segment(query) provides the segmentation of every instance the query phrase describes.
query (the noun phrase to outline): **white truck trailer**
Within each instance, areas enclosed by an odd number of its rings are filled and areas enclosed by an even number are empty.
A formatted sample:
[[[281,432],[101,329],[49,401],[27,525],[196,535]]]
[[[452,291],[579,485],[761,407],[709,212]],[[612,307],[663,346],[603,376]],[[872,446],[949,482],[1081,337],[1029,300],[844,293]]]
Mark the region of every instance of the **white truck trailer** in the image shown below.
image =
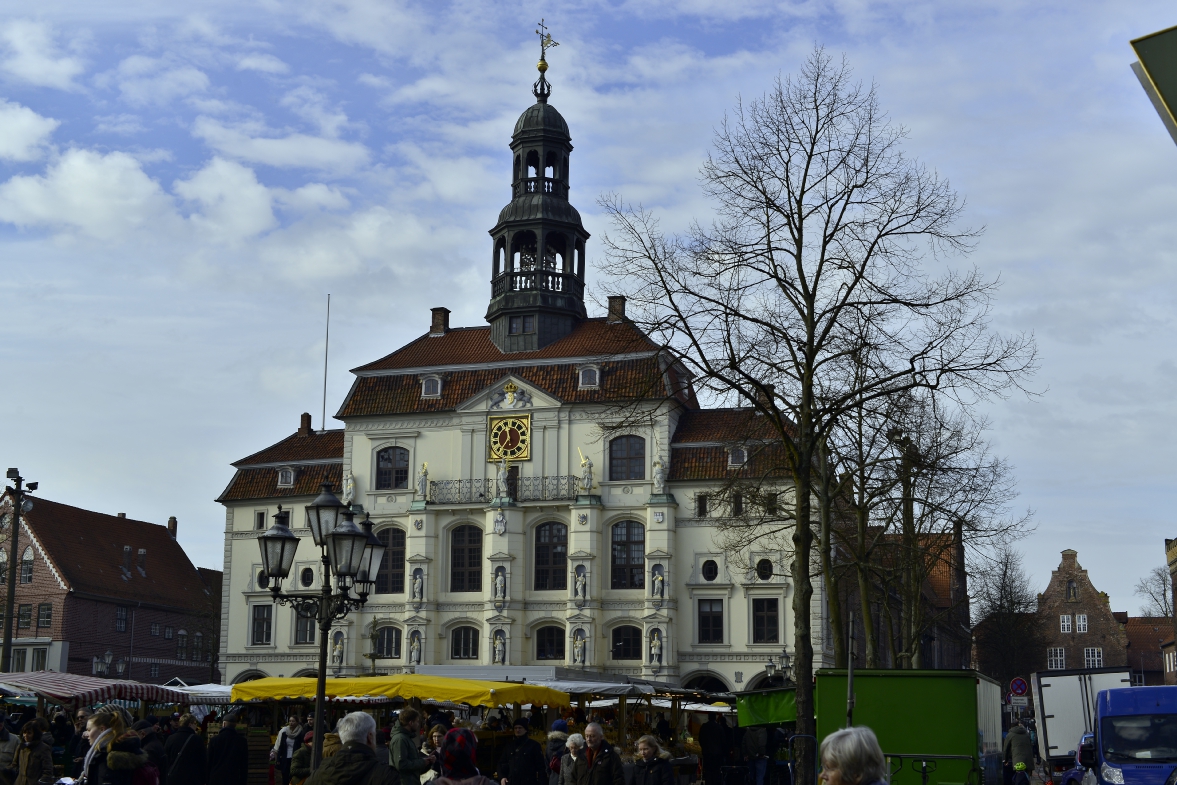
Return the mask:
[[[1092,731],[1096,697],[1099,691],[1131,686],[1130,671],[1126,668],[1101,668],[1097,669],[1055,670],[1033,673],[1030,677],[1037,721],[1037,739],[1039,755],[1053,779],[1057,779],[1062,772],[1074,766],[1074,755],[1083,734]]]

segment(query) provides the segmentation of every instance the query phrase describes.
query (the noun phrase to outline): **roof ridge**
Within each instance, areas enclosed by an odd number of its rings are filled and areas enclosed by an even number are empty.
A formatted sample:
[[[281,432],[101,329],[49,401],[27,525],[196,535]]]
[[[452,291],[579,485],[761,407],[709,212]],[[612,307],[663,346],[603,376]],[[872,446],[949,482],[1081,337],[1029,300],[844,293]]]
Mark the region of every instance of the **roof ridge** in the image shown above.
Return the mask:
[[[166,528],[165,524],[160,524],[144,520],[129,518],[120,515],[91,510],[38,496],[34,496],[26,491],[25,495],[30,497],[36,501],[68,508],[95,515],[101,515],[123,521],[146,524]]]

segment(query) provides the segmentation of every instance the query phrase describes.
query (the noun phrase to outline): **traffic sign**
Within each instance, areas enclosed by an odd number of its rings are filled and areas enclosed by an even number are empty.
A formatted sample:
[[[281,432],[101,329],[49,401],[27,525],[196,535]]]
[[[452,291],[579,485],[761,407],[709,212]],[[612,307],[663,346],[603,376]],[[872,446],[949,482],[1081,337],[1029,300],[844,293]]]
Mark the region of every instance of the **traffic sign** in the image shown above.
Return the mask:
[[[1015,677],[1010,684],[1010,692],[1015,696],[1025,696],[1028,692],[1028,684],[1024,678],[1020,677]]]
[[[1012,696],[1010,702],[1012,707],[1027,707],[1029,702],[1028,697],[1026,696]]]

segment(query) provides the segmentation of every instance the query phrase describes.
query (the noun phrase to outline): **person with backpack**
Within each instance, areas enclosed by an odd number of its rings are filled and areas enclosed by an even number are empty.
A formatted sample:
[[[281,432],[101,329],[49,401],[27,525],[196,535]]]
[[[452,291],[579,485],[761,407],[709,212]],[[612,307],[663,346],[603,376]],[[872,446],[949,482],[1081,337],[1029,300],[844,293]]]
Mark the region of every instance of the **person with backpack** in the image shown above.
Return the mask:
[[[199,734],[200,723],[192,714],[186,713],[179,718],[178,728],[169,737],[164,746],[166,770],[161,778],[166,781],[166,785],[205,785],[207,768],[205,743]]]
[[[567,723],[562,719],[558,719],[552,723],[551,729],[547,736],[546,754],[549,772],[548,785],[558,785],[562,759],[567,752],[568,728]]]

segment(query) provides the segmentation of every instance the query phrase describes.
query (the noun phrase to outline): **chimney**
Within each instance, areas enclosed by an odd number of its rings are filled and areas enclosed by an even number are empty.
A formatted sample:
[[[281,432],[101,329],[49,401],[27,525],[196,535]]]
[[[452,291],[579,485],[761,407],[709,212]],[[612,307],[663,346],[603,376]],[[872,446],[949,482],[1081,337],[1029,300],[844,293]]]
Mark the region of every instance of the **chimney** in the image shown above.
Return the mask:
[[[177,537],[177,532],[178,524],[176,516],[170,516],[167,523],[167,528],[170,536],[174,541]]]
[[[140,548],[137,552],[137,566],[140,571],[145,571],[146,565],[146,557],[147,553],[146,549]]]
[[[620,323],[626,319],[626,296],[608,296],[608,314],[607,321],[610,323]]]
[[[126,517],[126,513],[124,512],[119,512],[116,517],[125,519]]]
[[[311,415],[305,412],[301,414],[300,425],[297,434],[300,436],[309,436],[312,431],[312,424]]]
[[[436,307],[431,309],[432,318],[431,323],[430,336],[440,336],[445,334],[450,330],[449,321],[450,310],[443,307]]]
[[[775,385],[769,384],[765,384],[762,389],[758,387],[755,391],[757,400],[766,410],[771,410],[775,396]]]
[[[123,551],[123,566],[126,571],[129,572],[132,565],[132,550],[131,546],[124,546]]]

